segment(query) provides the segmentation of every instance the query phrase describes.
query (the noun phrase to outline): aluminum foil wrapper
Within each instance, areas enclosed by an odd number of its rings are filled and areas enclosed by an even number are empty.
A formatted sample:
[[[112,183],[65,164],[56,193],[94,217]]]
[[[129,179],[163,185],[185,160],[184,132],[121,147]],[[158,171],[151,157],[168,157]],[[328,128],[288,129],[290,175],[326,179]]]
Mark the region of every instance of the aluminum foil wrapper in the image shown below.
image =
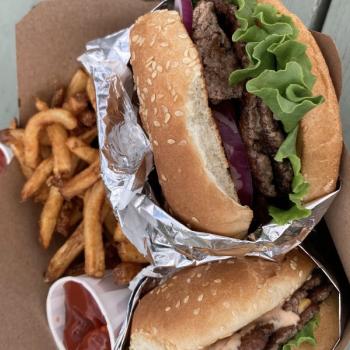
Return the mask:
[[[130,27],[113,34],[88,43],[86,47],[87,51],[78,59],[93,76],[96,91],[99,139],[101,154],[101,171],[110,201],[122,227],[123,232],[142,254],[148,255],[154,266],[166,268],[186,266],[232,256],[254,255],[269,259],[287,252],[300,244],[326,212],[337,192],[332,193],[307,205],[313,211],[310,217],[281,226],[274,224],[265,225],[248,236],[245,241],[192,230],[179,222],[158,205],[152,193],[152,189],[147,179],[153,167],[152,147],[146,135],[138,122],[137,107],[132,101],[133,87],[133,80],[128,64],[130,58],[129,41]]]
[[[128,304],[127,315],[115,344],[114,350],[119,350],[128,349],[131,324],[133,314],[138,302],[142,296],[159,284],[164,282],[172,275],[174,271],[165,273],[158,274],[158,278],[152,277],[148,277],[150,268],[145,268],[134,280],[131,285],[133,291]],[[327,269],[327,268],[313,256],[304,248],[300,247],[303,252],[312,259],[318,268],[320,268],[334,286],[338,294],[338,303],[339,307],[338,311],[339,319],[339,337],[332,350],[336,349],[337,345],[341,339],[342,331],[346,316],[344,311],[344,299],[336,279]]]

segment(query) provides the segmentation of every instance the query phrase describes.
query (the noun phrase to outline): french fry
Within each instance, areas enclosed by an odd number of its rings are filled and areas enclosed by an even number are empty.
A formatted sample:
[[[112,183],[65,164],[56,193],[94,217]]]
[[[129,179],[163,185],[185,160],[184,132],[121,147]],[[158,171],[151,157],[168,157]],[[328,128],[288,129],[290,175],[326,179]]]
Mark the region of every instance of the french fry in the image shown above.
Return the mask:
[[[64,202],[59,215],[55,231],[66,237],[71,233],[73,228],[82,220],[82,209],[75,199],[71,201],[66,201]]]
[[[96,98],[94,84],[91,76],[89,76],[86,87],[86,92],[88,96],[90,102],[95,111],[96,111]]]
[[[43,210],[42,210],[39,223],[40,229],[39,233],[40,233],[39,239],[43,247],[46,249],[49,247],[56,226],[57,220],[63,204],[64,199],[57,187],[52,186],[50,189],[48,198],[44,205]]]
[[[111,208],[110,207],[104,221],[104,226],[111,237],[115,236],[114,235],[115,230],[118,223],[114,214]]]
[[[75,116],[81,113],[88,108],[88,98],[86,94],[81,92],[69,97],[65,106],[65,108],[72,112]]]
[[[49,187],[45,184],[44,184],[35,195],[34,198],[34,202],[45,204],[49,195]]]
[[[117,225],[115,227],[113,237],[114,241],[121,243],[122,242],[129,242],[129,241],[122,231],[121,227],[119,223],[117,223]]]
[[[13,142],[9,144],[12,151],[17,160],[18,161],[22,171],[23,175],[28,179],[33,175],[33,170],[30,168],[26,166],[24,156],[24,148],[22,143],[20,142]]]
[[[87,109],[85,110],[79,114],[78,118],[81,123],[85,126],[87,127],[91,127],[95,125],[96,123],[96,113],[93,111],[89,109]]]
[[[64,272],[78,255],[83,251],[84,247],[84,234],[83,223],[81,223],[74,232],[58,250],[55,254],[51,259],[48,266],[45,276],[45,282],[52,282],[61,277]]]
[[[66,129],[70,130],[74,129],[77,125],[77,121],[75,117],[69,112],[63,109],[51,109],[46,111],[40,112],[33,116],[28,122],[25,130],[24,139],[25,155],[26,165],[34,169],[38,165],[39,159],[39,135],[41,128],[45,125],[57,123],[62,124]]]
[[[71,137],[66,141],[66,145],[71,152],[81,159],[90,164],[94,162],[98,159],[99,154],[98,150],[91,147],[81,140],[80,138],[76,137]]]
[[[66,100],[67,100],[72,96],[80,92],[82,92],[86,90],[87,83],[88,79],[88,76],[82,69],[78,69],[74,75],[73,76],[67,89],[66,96]]]
[[[71,155],[69,150],[66,144],[68,137],[66,129],[60,124],[52,124],[47,127],[48,136],[51,142],[54,161],[54,167],[53,171],[56,176],[60,177],[67,177],[72,171],[72,164]]]
[[[67,199],[69,199],[82,193],[90,187],[99,179],[100,173],[99,160],[97,160],[87,168],[69,180],[65,183],[61,190],[62,195]]]
[[[148,263],[148,262],[144,256],[138,252],[138,250],[129,242],[122,242],[118,244],[117,248],[120,259],[124,262],[141,263]]]
[[[55,92],[52,97],[50,104],[50,107],[53,108],[61,108],[63,104],[65,97],[65,89],[66,88],[62,87],[55,91]]]
[[[51,173],[52,173],[53,167],[53,159],[54,158],[50,157],[41,162],[37,168],[34,171],[32,175],[27,181],[24,186],[21,193],[22,199],[23,200],[25,200],[34,195],[41,187],[46,181]]]
[[[79,138],[84,142],[87,144],[90,144],[97,136],[97,128],[96,126],[94,127],[80,135]]]
[[[144,266],[143,264],[126,262],[123,262],[119,264],[113,269],[113,281],[119,286],[127,286],[134,277],[141,271]]]
[[[49,108],[49,107],[46,102],[37,97],[36,96],[35,102],[35,106],[36,108],[39,112],[48,110]]]
[[[105,270],[105,256],[103,244],[101,213],[105,198],[105,189],[102,181],[100,180],[94,184],[92,188],[86,193],[84,200],[84,231],[85,253],[85,271],[87,275],[94,277],[103,277]]]

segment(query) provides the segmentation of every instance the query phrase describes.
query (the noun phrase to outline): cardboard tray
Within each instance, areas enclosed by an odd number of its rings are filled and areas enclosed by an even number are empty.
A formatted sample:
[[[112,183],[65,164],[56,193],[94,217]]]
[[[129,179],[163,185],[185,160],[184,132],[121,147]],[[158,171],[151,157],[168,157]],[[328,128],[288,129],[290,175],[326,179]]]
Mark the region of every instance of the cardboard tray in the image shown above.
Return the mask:
[[[154,7],[158,1],[126,0],[49,0],[41,3],[27,14],[17,25],[17,62],[20,114],[20,122],[22,126],[34,112],[34,95],[47,99],[54,90],[62,84],[67,84],[72,74],[78,65],[76,59],[84,50],[84,45],[89,40],[109,34],[129,25],[139,16]],[[4,173],[0,175],[0,274],[1,278],[0,291],[0,308],[2,312],[0,336],[0,347],[4,349],[55,349],[45,316],[45,302],[48,286],[43,283],[43,274],[49,258],[56,247],[45,253],[38,243],[38,222],[40,207],[30,202],[20,203],[20,193],[24,179],[16,162],[12,162]],[[327,223],[348,277],[350,279],[350,190],[350,158],[346,149],[343,155],[341,176],[343,181],[343,188],[327,216]],[[345,349],[350,342],[350,322],[338,349]],[[333,76],[339,75],[339,64],[331,63]],[[327,57],[334,52],[329,42],[325,47]]]

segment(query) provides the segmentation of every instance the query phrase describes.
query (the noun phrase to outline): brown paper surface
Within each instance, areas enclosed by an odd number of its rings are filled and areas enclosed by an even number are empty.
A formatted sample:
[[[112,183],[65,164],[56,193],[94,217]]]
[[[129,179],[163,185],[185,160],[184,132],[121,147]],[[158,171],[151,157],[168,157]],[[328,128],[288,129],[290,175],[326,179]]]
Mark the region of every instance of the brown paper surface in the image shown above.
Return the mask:
[[[92,39],[106,35],[129,25],[140,15],[148,11],[156,5],[156,1],[126,0],[49,0],[41,3],[25,16],[17,26],[17,64],[19,88],[20,114],[22,125],[35,112],[33,96],[37,95],[45,99],[49,98],[56,87],[67,83],[78,64],[76,58],[84,51],[85,43]],[[29,349],[46,350],[55,348],[46,320],[45,305],[48,286],[43,282],[43,276],[49,257],[53,255],[54,249],[46,253],[38,244],[38,221],[40,208],[31,201],[20,203],[20,193],[24,180],[16,163],[14,161],[6,171],[0,175],[0,234],[0,307],[1,313],[0,348],[10,350]]]
[[[154,7],[157,2],[137,0],[47,0],[35,7],[17,26],[17,64],[19,87],[20,115],[22,125],[35,112],[33,98],[37,95],[47,100],[56,88],[67,83],[77,65],[76,59],[84,50],[84,46],[87,41],[111,33],[132,23],[136,17]],[[31,202],[20,203],[20,191],[24,181],[17,166],[14,162],[0,177],[1,196],[0,201],[0,272],[1,276],[0,293],[0,305],[2,313],[2,328],[0,332],[0,347],[6,349],[54,349],[54,344],[46,322],[45,311],[45,303],[47,288],[42,278],[48,259],[52,252],[44,252],[38,244],[38,220],[40,208]],[[349,219],[350,199],[350,158],[345,151],[342,171],[343,183],[343,191],[336,200],[327,217],[328,223],[346,271],[350,278],[350,240]],[[338,92],[340,91],[341,79],[339,60],[332,61],[335,50],[324,40],[325,46],[319,43],[330,66],[331,74],[336,81],[335,85]],[[344,350],[350,339],[350,325],[340,348]]]

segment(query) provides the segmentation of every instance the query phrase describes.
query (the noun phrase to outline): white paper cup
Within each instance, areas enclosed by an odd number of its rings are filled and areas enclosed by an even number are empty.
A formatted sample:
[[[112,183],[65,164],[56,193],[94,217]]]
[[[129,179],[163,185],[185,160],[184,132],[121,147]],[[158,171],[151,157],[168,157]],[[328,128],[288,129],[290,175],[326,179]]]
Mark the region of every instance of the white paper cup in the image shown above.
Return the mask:
[[[65,349],[63,338],[65,323],[65,295],[63,286],[67,282],[71,281],[79,283],[88,290],[100,309],[106,321],[111,345],[112,349],[121,326],[126,314],[127,305],[130,295],[130,290],[126,288],[119,288],[113,281],[111,272],[102,279],[97,279],[91,278],[85,275],[76,277],[65,277],[58,280],[50,287],[47,298],[46,307],[48,323],[54,339],[59,350]]]

